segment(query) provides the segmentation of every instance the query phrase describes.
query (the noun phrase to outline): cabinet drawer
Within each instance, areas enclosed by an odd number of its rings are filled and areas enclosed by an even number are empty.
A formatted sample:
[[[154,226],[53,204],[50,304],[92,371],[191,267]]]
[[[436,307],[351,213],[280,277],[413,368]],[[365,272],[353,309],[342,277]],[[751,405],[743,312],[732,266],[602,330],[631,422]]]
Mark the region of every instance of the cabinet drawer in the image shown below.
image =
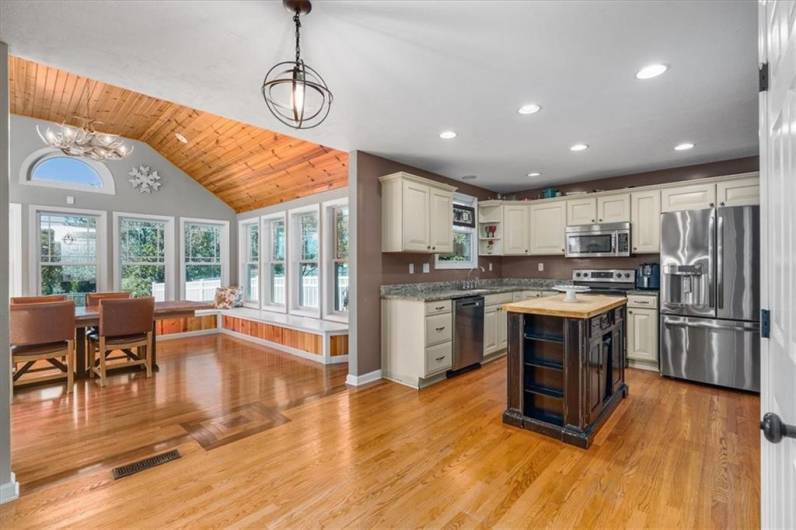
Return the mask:
[[[452,343],[451,341],[431,347],[425,349],[426,365],[426,375],[430,375],[430,374],[451,368],[452,364]]]
[[[487,295],[484,297],[485,303],[485,307],[487,307],[509,303],[513,301],[513,293],[500,293],[498,294]]]
[[[519,301],[526,300],[534,298],[537,298],[541,296],[541,291],[531,290],[526,290],[528,291],[516,292],[514,294],[513,301]]]
[[[657,308],[657,297],[652,296],[636,295],[628,295],[628,304],[627,302],[628,307],[649,308]]]
[[[452,340],[452,317],[450,313],[445,314],[435,315],[426,317],[426,346],[431,346],[443,343]]]
[[[441,301],[427,302],[425,306],[425,315],[432,315],[446,313],[450,313],[452,308],[452,304],[451,300],[439,300]]]

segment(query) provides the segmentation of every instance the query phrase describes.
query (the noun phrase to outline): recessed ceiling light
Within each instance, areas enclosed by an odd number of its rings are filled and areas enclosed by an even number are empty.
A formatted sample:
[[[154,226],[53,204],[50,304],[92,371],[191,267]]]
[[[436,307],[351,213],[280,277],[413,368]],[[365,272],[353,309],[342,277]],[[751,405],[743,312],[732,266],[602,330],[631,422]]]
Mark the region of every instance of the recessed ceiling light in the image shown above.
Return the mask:
[[[442,132],[441,132],[439,136],[443,139],[451,139],[455,138],[458,134],[454,131],[450,130],[446,130]]]
[[[640,69],[636,74],[636,78],[642,80],[650,79],[658,76],[664,73],[668,70],[668,66],[664,64],[657,63],[653,64],[647,65]]]
[[[176,134],[175,132],[175,136],[178,141],[184,144],[186,144],[188,143],[188,139],[183,135],[181,133],[177,132]]]
[[[589,147],[589,145],[584,143],[579,143],[572,145],[570,148],[570,150],[575,152],[587,150]]]
[[[530,172],[526,175],[529,177],[537,177],[541,175],[541,173],[539,172]]]
[[[473,180],[477,179],[477,176],[475,175],[466,175],[461,177],[463,181],[464,180]]]
[[[524,115],[533,114],[541,110],[541,106],[532,103],[523,105],[518,109],[518,113]]]
[[[679,144],[674,147],[674,150],[679,151],[683,151],[692,149],[694,146],[694,144],[690,142],[684,142]]]

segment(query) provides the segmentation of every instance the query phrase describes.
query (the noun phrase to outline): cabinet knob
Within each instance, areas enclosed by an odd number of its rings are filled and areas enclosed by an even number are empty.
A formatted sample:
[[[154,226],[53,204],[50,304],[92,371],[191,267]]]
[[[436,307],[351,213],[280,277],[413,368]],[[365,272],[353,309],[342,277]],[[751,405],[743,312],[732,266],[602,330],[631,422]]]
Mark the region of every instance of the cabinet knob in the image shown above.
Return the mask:
[[[427,245],[427,249],[431,249],[431,248],[430,244],[428,247]]]
[[[526,253],[529,251],[526,249],[523,251]]]
[[[592,219],[591,222],[594,223],[595,221],[595,219]]]
[[[437,248],[434,246],[433,245],[432,250],[435,250]]]
[[[628,314],[633,314],[633,311],[632,310],[628,310]]]
[[[720,204],[720,206],[725,206],[725,202],[722,201]]]
[[[604,219],[599,219],[599,222],[602,222],[603,220]]]
[[[633,250],[637,250],[637,247],[633,247]]]
[[[712,202],[710,203],[709,204],[710,207],[714,207],[714,203]]]

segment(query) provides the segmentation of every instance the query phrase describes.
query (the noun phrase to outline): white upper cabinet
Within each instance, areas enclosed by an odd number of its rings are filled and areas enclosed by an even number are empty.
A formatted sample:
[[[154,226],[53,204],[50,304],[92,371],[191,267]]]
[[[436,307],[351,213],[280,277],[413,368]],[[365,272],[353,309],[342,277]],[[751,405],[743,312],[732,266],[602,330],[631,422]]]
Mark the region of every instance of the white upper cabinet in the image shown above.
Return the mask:
[[[430,188],[430,214],[429,227],[431,250],[435,253],[449,253],[453,252],[453,234],[452,230],[453,222],[453,193],[435,188]]]
[[[452,251],[453,240],[452,219],[452,204],[454,187],[405,173],[401,172],[380,177],[382,185],[382,252],[393,252],[443,253]]]
[[[717,183],[717,201],[719,206],[732,206],[755,205],[759,204],[759,178],[747,178]]]
[[[659,253],[660,247],[660,213],[661,209],[660,198],[660,190],[631,192],[631,228],[632,252],[637,254],[650,253]]]
[[[505,204],[503,213],[504,219],[503,235],[504,239],[503,255],[524,255],[529,254],[530,247],[529,224],[529,213],[530,207],[525,204]]]
[[[663,188],[661,191],[661,212],[667,212],[685,210],[711,208],[715,206],[716,200],[716,183],[705,183],[703,184],[696,184],[679,187]]]
[[[630,193],[623,193],[623,194],[600,196],[597,199],[597,223],[625,222],[629,222],[631,217],[630,198]]]
[[[541,204],[531,204],[530,209],[530,254],[537,255],[564,255],[566,220],[566,201],[549,202],[541,201]]]
[[[567,215],[567,225],[577,225],[592,224],[597,222],[597,200],[594,198],[582,198],[578,199],[570,199],[566,201]]]

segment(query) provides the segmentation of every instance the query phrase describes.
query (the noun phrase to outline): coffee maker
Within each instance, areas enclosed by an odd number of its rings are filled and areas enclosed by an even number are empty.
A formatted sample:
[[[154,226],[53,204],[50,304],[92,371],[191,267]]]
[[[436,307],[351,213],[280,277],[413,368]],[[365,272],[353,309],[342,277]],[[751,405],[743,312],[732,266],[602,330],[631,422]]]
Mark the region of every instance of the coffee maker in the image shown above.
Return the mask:
[[[644,263],[637,267],[635,278],[636,278],[636,288],[644,290],[658,290],[660,287],[660,265],[657,263]]]

